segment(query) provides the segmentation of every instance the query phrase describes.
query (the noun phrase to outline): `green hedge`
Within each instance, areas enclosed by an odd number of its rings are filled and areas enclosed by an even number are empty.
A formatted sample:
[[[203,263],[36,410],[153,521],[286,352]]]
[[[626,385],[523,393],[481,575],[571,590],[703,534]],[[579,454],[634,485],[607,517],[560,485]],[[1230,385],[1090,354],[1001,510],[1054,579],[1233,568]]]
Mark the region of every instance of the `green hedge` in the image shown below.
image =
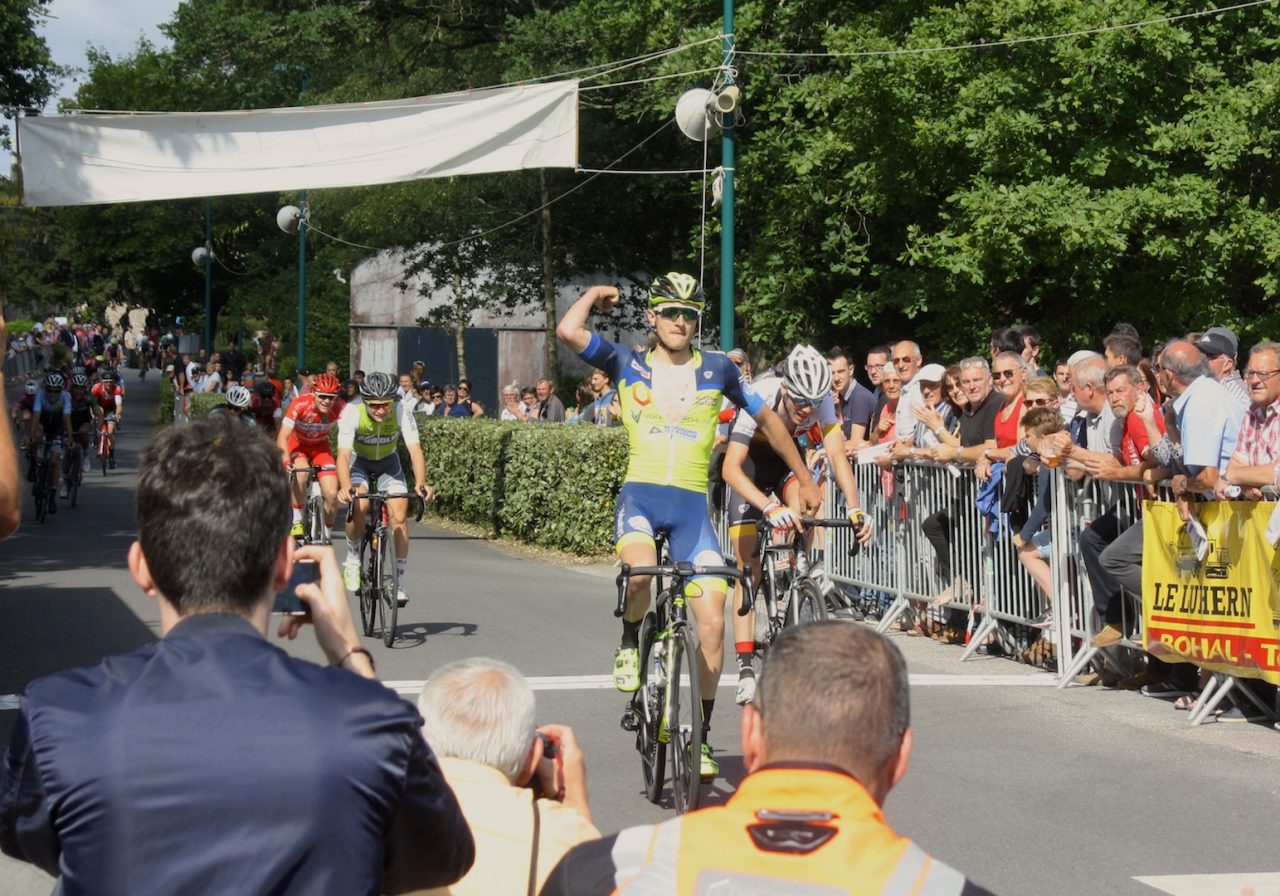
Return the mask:
[[[159,396],[155,419],[156,424],[161,426],[171,424],[174,416],[174,396],[172,384],[168,377],[160,373]]]
[[[623,430],[575,425],[503,423],[477,420],[418,417],[428,470],[428,480],[437,491],[436,511],[444,516],[485,526],[495,533],[580,554],[596,554],[610,551],[613,539],[613,511],[626,466],[627,440]]]
[[[188,416],[191,421],[206,418],[213,408],[226,403],[224,393],[200,393],[191,395],[190,407]],[[159,392],[159,403],[156,414],[156,421],[159,426],[173,423],[174,413],[174,394],[169,378],[161,376]]]
[[[192,395],[189,412],[189,419],[193,421],[206,418],[214,407],[226,404],[225,394],[221,393],[200,393]]]

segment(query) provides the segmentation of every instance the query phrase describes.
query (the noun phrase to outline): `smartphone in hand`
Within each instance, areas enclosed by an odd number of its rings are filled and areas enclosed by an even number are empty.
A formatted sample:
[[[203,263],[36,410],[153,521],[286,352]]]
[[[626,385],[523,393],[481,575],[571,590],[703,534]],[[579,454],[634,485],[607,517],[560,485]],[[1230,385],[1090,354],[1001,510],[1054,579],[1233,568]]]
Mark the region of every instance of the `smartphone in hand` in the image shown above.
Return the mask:
[[[313,560],[298,560],[294,564],[289,581],[285,589],[277,594],[271,611],[273,615],[309,616],[310,612],[307,606],[297,595],[296,590],[299,585],[316,583],[319,578],[318,563]]]

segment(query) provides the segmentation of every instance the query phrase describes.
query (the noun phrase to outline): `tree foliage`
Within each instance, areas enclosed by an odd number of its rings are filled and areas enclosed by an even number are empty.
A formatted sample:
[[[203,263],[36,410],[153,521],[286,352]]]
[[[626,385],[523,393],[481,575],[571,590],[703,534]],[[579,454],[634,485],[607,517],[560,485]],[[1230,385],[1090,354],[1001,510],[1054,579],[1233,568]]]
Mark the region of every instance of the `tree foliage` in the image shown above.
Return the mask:
[[[982,348],[990,328],[1020,320],[1036,324],[1056,351],[1094,342],[1119,318],[1133,321],[1150,339],[1216,323],[1234,324],[1246,344],[1276,328],[1280,277],[1276,106],[1280,92],[1280,12],[1269,5],[1100,33],[1095,29],[1199,11],[1189,0],[971,0],[945,5],[896,0],[857,4],[739,0],[733,69],[743,92],[743,121],[737,128],[737,302],[745,339],[773,355],[799,339],[862,345],[909,333],[922,341],[931,357],[953,357]],[[585,76],[579,117],[582,167],[666,171],[701,167],[704,150],[670,126],[674,101],[688,87],[708,86],[722,50],[718,9],[640,0],[392,0],[388,2],[189,0],[164,29],[172,48],[139,47],[122,60],[96,54],[77,101],[98,108],[209,109],[296,104],[306,69],[306,103],[341,102],[447,92],[571,71]],[[545,191],[553,200],[548,238],[541,233],[542,184],[531,172],[310,193],[313,217],[326,232],[373,247],[425,247],[418,264],[436,279],[462,277],[475,303],[500,306],[536,296],[545,265],[557,283],[603,271],[629,272],[636,284],[658,269],[698,270],[705,239],[707,293],[718,292],[717,211],[708,207],[704,230],[702,178],[547,171]],[[46,298],[59,287],[94,296],[124,296],[169,312],[198,315],[202,280],[186,259],[203,238],[203,202],[45,212],[20,234],[25,246],[39,246],[24,291]],[[274,211],[294,195],[220,198],[214,202],[215,306],[223,332],[262,319],[288,342],[293,337],[294,243],[274,228]],[[309,267],[308,354],[345,357],[347,297],[341,278],[368,252],[315,236]],[[618,61],[688,43],[691,49],[601,75]],[[1085,31],[1084,35],[1004,46],[999,41]],[[745,52],[845,54],[841,55],[749,55]]]

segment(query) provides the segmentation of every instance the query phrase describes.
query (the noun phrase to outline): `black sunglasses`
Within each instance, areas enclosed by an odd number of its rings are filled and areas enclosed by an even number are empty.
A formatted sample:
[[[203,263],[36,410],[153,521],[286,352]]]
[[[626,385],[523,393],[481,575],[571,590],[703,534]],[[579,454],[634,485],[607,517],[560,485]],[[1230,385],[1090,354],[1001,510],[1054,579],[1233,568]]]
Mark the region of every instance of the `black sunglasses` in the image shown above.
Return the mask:
[[[678,306],[661,307],[654,312],[659,316],[670,321],[674,321],[678,319],[682,319],[689,322],[695,322],[698,318],[700,313],[696,309]]]

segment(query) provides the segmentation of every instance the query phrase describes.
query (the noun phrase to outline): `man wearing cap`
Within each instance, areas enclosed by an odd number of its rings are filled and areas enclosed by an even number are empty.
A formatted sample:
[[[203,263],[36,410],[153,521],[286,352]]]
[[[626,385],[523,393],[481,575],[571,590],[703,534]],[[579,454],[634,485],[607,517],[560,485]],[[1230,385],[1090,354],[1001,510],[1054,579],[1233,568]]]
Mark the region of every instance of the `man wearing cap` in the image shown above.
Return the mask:
[[[893,457],[900,458],[919,456],[930,456],[926,450],[941,443],[939,434],[946,429],[950,418],[949,407],[942,402],[942,382],[945,376],[945,368],[935,362],[921,368],[912,379],[919,392],[920,400],[911,410],[911,419],[902,415],[900,398],[899,410],[895,417],[898,422],[898,432],[901,437],[894,446]]]
[[[1196,348],[1207,358],[1213,376],[1226,390],[1242,410],[1247,410],[1251,402],[1249,391],[1245,385],[1237,368],[1238,341],[1233,331],[1228,328],[1215,326],[1204,332],[1195,343]]]

